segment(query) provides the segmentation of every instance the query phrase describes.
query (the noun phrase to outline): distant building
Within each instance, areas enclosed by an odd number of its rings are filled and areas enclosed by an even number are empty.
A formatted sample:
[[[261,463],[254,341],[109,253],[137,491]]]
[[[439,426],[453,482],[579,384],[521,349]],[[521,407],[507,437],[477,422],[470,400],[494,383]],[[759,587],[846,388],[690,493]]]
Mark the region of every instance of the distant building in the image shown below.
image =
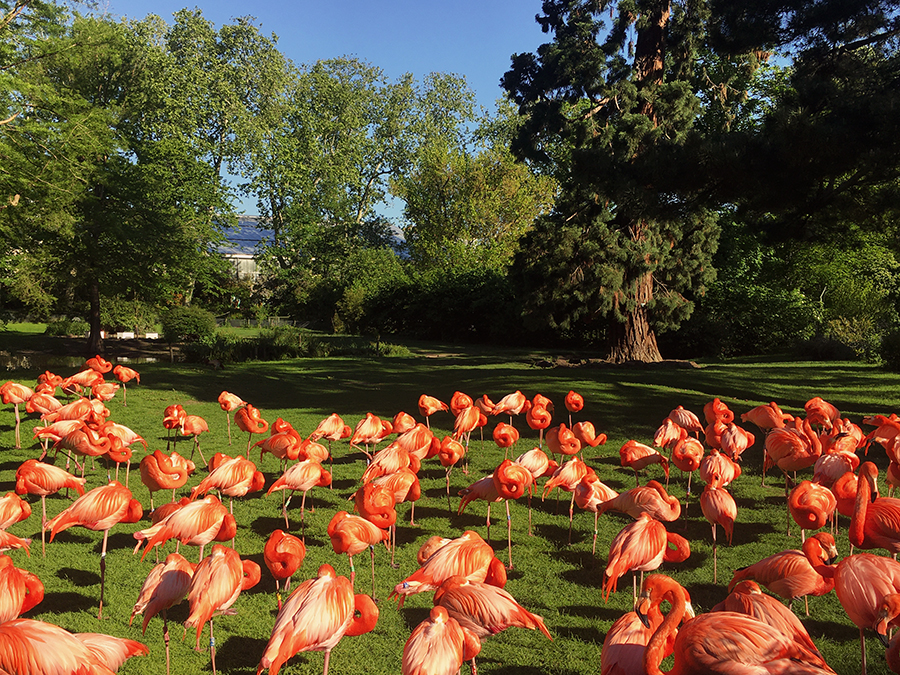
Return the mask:
[[[272,241],[274,237],[274,231],[270,229],[259,229],[259,216],[240,215],[238,219],[238,224],[236,228],[227,228],[224,233],[227,240],[217,249],[224,257],[232,262],[237,278],[254,280],[258,274],[256,256],[260,248]]]

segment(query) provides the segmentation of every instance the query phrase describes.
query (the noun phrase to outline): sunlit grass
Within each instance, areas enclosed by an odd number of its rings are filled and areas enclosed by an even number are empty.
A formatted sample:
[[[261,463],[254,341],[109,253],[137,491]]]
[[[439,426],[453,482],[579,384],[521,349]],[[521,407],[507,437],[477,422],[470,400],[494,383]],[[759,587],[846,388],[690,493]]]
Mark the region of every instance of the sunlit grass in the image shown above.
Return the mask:
[[[200,365],[156,363],[139,366],[142,384],[128,386],[128,407],[122,407],[121,392],[109,405],[113,419],[144,435],[152,450],[167,448],[162,409],[175,402],[204,417],[212,430],[200,438],[203,454],[244,452],[248,438],[232,424],[233,444],[228,445],[225,415],[215,401],[221,390],[229,390],[257,406],[269,422],[283,416],[305,436],[327,415],[336,411],[353,427],[368,411],[389,419],[401,409],[419,418],[416,402],[422,392],[448,401],[455,390],[498,398],[515,390],[548,395],[556,404],[554,424],[569,421],[562,400],[570,388],[584,395],[586,406],[573,420],[589,420],[610,437],[606,445],[587,452],[585,459],[608,485],[622,491],[635,485],[632,472],[619,467],[618,448],[631,437],[648,444],[661,420],[679,403],[700,414],[705,403],[717,395],[738,414],[773,399],[791,413],[816,394],[832,402],[858,424],[864,414],[895,412],[900,406],[897,377],[862,364],[748,361],[711,363],[701,368],[666,366],[632,368],[601,366],[542,369],[534,367],[531,353],[442,345],[430,352],[425,345],[415,345],[416,357],[384,359],[328,358],[234,365],[218,371]],[[554,639],[515,628],[486,641],[478,664],[482,673],[596,673],[604,635],[614,620],[631,607],[631,579],[623,578],[607,604],[600,592],[610,540],[629,520],[613,513],[600,517],[596,556],[591,554],[594,515],[576,511],[571,547],[567,546],[569,494],[555,495],[532,501],[534,537],[527,536],[527,503],[512,503],[513,563],[507,588],[524,606],[544,617]],[[100,533],[73,527],[48,544],[46,560],[40,555],[39,500],[30,519],[9,528],[16,535],[34,537],[30,559],[21,550],[11,553],[16,564],[37,573],[46,585],[47,597],[29,615],[77,631],[98,631],[145,641],[151,656],[127,662],[120,673],[165,673],[160,618],[153,619],[145,636],[127,622],[139,589],[156,558],[152,553],[142,562],[132,554],[133,532],[149,523],[114,526],[110,538],[104,620],[98,621]],[[415,569],[415,552],[429,535],[457,536],[467,528],[486,536],[484,502],[475,502],[458,516],[456,491],[495,469],[504,455],[490,440],[491,419],[483,443],[474,432],[468,474],[452,470],[452,514],[448,512],[443,469],[435,460],[425,461],[420,476],[424,495],[416,505],[417,529],[409,526],[409,504],[398,507],[398,570],[390,569],[385,548],[376,550],[376,592],[382,613],[374,633],[341,641],[332,655],[333,673],[398,673],[403,643],[431,605],[430,593],[409,598],[402,609],[386,599],[392,587]],[[711,531],[699,509],[697,480],[686,514],[670,528],[691,540],[692,555],[684,564],[662,566],[689,588],[694,604],[705,612],[724,597],[731,571],[779,550],[800,547],[800,530],[794,525],[788,537],[783,480],[772,473],[760,487],[761,442],[744,454],[744,475],[731,487],[739,507],[733,546],[719,546],[718,583],[713,585]],[[274,582],[264,568],[262,583],[237,599],[237,614],[216,619],[217,669],[224,673],[254,673],[275,618]],[[319,565],[328,561],[340,574],[349,575],[348,560],[333,553],[325,529],[336,510],[351,510],[347,498],[356,488],[365,465],[363,455],[343,442],[334,444],[334,490],[315,488],[309,494],[306,517],[307,558],[294,582],[314,576]],[[794,606],[835,671],[850,674],[859,668],[858,634],[833,595],[810,599],[811,618],[806,619],[801,601]],[[258,493],[236,501],[237,551],[263,565],[262,546],[271,529],[283,527],[280,496]],[[0,491],[13,490],[15,468],[39,452],[35,442],[13,450],[13,407],[0,409]],[[186,604],[170,611],[174,674],[209,673],[209,654],[193,652],[193,635],[181,640]],[[507,559],[505,512],[502,503],[492,506],[491,542],[502,561]],[[289,660],[282,673],[319,673],[323,655],[306,653]],[[868,642],[869,673],[887,673],[882,650],[874,635]],[[368,592],[371,584],[368,553],[355,558],[357,591]],[[135,466],[144,452],[137,446],[129,486],[146,507],[150,501]],[[258,450],[252,454],[270,485],[280,473],[279,463],[268,453],[260,463]],[[532,448],[538,436],[519,418],[514,423],[523,435],[517,453]],[[438,412],[430,421],[441,437],[452,429],[452,417]],[[89,488],[107,482],[106,468],[88,469]],[[38,371],[14,371],[6,377],[33,386]],[[299,494],[290,508],[291,532],[300,534]],[[48,498],[50,517],[69,504],[64,496]],[[673,467],[671,491],[683,498],[684,479]],[[838,548],[848,553],[844,518]],[[204,472],[199,470],[179,496],[198,483]],[[22,439],[30,439],[35,420],[27,421]],[[181,440],[176,449],[189,455],[191,441]],[[883,470],[884,452],[869,453]],[[181,548],[188,558],[196,561],[198,550]]]

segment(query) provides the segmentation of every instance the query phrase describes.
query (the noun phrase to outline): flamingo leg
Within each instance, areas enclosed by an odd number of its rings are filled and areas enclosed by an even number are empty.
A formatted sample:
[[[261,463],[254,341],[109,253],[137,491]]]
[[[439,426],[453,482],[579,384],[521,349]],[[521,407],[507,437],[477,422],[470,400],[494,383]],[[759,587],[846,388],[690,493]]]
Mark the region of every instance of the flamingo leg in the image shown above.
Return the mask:
[[[230,425],[230,416],[228,412],[226,410],[227,430],[228,434],[229,446],[233,445],[232,444],[232,439]]]
[[[532,494],[529,488],[528,499],[529,516],[528,519],[528,535],[533,537],[532,526],[532,509],[531,504]]]
[[[399,564],[395,564],[394,560],[396,545],[396,522],[390,526],[391,548],[391,557],[390,566],[395,569],[399,568]]]
[[[123,396],[123,407],[127,407],[127,389],[124,383],[122,384]]]
[[[305,540],[304,532],[305,530],[305,521],[304,523],[305,510],[306,492],[304,492],[302,496],[301,505],[301,537]]]
[[[282,607],[282,596],[280,586],[280,582],[276,577],[276,594],[278,610],[280,611]]]
[[[15,402],[14,406],[15,412],[15,448],[18,449],[21,447],[20,436],[20,419],[19,404]]]
[[[864,629],[860,626],[860,634],[861,656],[861,675],[866,675],[866,653],[865,644]]]
[[[491,540],[490,537],[490,514],[491,504],[492,503],[488,502],[487,507],[486,525],[487,531],[487,536],[486,538],[489,545]]]
[[[713,584],[717,583],[717,551],[716,530],[716,526],[714,522],[712,525],[713,546],[714,568],[714,575]]]
[[[41,495],[42,507],[41,531],[42,547],[42,556],[45,557],[46,556],[45,549],[46,541],[45,528],[47,520],[46,517],[46,495]]]
[[[447,468],[446,475],[446,491],[448,506],[448,512],[451,517],[452,515],[452,510],[450,502],[450,473],[452,469],[452,465]]]
[[[574,503],[575,493],[573,489],[569,512],[570,520],[569,528],[568,545],[571,545],[571,538],[573,521],[574,509]]]
[[[323,675],[328,675],[328,671],[330,656],[330,650],[326,650],[324,654],[324,666]]]
[[[217,674],[216,673],[215,658],[215,642],[213,634],[213,619],[211,616],[210,621],[210,643],[209,641],[210,649],[211,663],[213,675]]]
[[[353,563],[352,557],[348,552],[348,557],[351,571],[351,575],[350,579],[351,581],[351,585],[355,590],[355,569]]]
[[[169,647],[170,639],[167,620],[167,610],[163,608],[162,613],[164,625],[163,630],[163,637],[166,655],[166,671],[167,675],[170,675],[170,651]]]
[[[288,523],[287,508],[290,502],[293,495],[293,490],[285,503],[284,498],[284,493],[282,490],[283,506],[283,514],[285,521],[285,530],[289,529]]]
[[[595,555],[596,551],[596,544],[598,532],[598,521],[599,511],[595,511],[595,522],[594,527],[593,538],[592,555]]]
[[[412,527],[417,527],[416,523],[414,521],[414,514],[415,502],[414,500],[411,504],[410,525]]]
[[[101,579],[100,602],[98,614],[98,620],[102,618],[102,614],[104,595],[106,563],[106,558],[108,535],[108,530],[104,530],[104,534],[103,538],[100,563]]]
[[[370,546],[371,568],[372,590],[371,598],[376,602],[375,593],[375,556],[374,552],[375,548],[374,545]]]
[[[511,517],[510,513],[509,500],[505,500],[506,504],[506,508],[508,527],[508,560],[509,558],[508,570],[512,570],[513,568],[511,548],[512,547],[511,536]]]

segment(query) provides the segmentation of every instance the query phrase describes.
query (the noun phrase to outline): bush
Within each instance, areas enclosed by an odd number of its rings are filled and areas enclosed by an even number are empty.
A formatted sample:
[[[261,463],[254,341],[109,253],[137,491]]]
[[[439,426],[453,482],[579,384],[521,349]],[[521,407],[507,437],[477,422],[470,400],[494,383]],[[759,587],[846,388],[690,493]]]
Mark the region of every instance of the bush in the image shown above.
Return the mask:
[[[183,342],[189,343],[212,339],[216,331],[216,320],[213,314],[201,308],[186,306],[182,307],[175,307],[165,312],[161,318],[162,324],[163,337],[168,343]]]
[[[218,361],[224,364],[251,361],[270,361],[304,357],[323,357],[331,355],[331,349],[328,344],[308,335],[301,329],[289,326],[282,326],[260,331],[257,337],[242,337],[220,332],[184,346],[181,351],[187,361],[202,363]]]
[[[887,370],[894,372],[900,372],[900,329],[894,329],[883,336],[881,342],[880,354],[883,365]]]
[[[154,307],[148,303],[137,300],[129,300],[119,297],[105,298],[101,305],[101,323],[105,330],[116,332],[125,331],[131,331],[137,333],[151,332],[157,324],[159,317]]]
[[[44,334],[49,336],[58,337],[83,337],[89,333],[90,329],[89,324],[81,319],[75,318],[73,319],[59,319],[48,322]]]

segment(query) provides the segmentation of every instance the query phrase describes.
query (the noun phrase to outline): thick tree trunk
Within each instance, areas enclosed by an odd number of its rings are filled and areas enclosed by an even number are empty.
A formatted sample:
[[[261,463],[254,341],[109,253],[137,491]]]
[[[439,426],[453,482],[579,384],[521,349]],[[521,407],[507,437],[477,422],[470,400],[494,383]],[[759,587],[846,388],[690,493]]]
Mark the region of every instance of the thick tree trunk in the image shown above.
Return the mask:
[[[90,282],[89,294],[90,298],[89,321],[90,331],[88,340],[87,351],[89,356],[101,354],[103,347],[103,342],[101,334],[100,303],[99,283],[94,280]]]
[[[649,322],[648,304],[652,297],[653,280],[651,273],[646,273],[639,282],[636,291],[636,307],[631,313],[627,315],[625,323],[613,322],[608,330],[609,344],[609,359],[615,363],[622,363],[631,361],[656,362],[663,360],[657,345],[655,334]]]

